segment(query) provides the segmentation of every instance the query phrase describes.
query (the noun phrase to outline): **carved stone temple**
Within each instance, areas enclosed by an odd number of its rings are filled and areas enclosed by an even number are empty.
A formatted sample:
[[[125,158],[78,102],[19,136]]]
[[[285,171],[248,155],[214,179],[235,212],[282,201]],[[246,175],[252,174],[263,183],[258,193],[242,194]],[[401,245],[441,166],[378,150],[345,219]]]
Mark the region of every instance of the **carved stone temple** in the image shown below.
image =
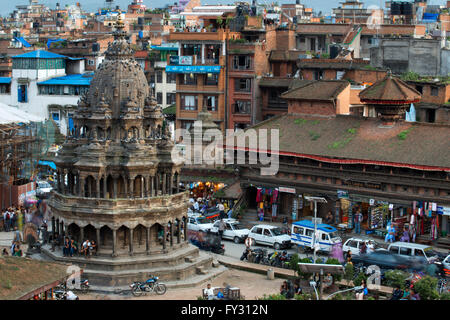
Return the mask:
[[[88,93],[80,99],[77,112],[74,117],[74,128],[55,159],[58,175],[57,188],[48,202],[53,214],[52,225],[54,232],[74,237],[80,245],[85,239],[94,240],[98,245],[97,255],[87,259],[83,256],[63,257],[61,247],[52,252],[48,246],[44,247],[44,254],[55,260],[76,263],[84,270],[84,277],[88,278],[93,287],[105,288],[128,286],[132,281],[145,280],[149,274],[158,275],[162,281],[185,281],[195,275],[211,273],[212,258],[187,242],[187,219],[188,193],[179,191],[179,175],[182,164],[172,161],[171,153],[174,147],[167,128],[164,124],[161,109],[150,95],[149,86],[143,71],[135,60],[122,25],[119,23],[114,40],[107,49],[105,60],[95,73]],[[166,241],[163,235],[169,234]]]

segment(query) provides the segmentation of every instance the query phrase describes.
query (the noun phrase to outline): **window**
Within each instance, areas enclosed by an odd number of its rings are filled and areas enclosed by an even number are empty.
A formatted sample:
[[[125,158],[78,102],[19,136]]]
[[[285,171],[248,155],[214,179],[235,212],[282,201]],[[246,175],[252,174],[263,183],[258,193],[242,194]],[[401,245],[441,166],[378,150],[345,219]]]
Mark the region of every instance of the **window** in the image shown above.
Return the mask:
[[[28,102],[27,91],[27,85],[19,85],[18,88],[18,102],[24,102],[24,103]]]
[[[156,99],[157,97],[157,102],[158,104],[162,104],[162,92],[157,92]]]
[[[295,234],[302,235],[304,234],[304,228],[300,227],[294,227],[293,230]]]
[[[348,246],[354,248],[358,248],[358,242],[353,240],[351,241],[349,241]]]
[[[314,72],[314,80],[322,80],[323,78],[323,72],[322,70],[318,70]]]
[[[431,96],[438,96],[439,92],[439,88],[437,87],[432,86],[431,89]]]
[[[414,251],[414,255],[417,256],[424,257],[424,255],[423,251],[419,249],[415,249]]]
[[[410,256],[411,254],[411,248],[400,248],[400,253],[401,255],[405,255]]]
[[[88,65],[92,66],[95,65],[95,61],[90,59],[88,61]]]
[[[181,95],[181,109],[184,110],[197,110],[197,100],[198,100],[197,96],[195,96]]]
[[[166,73],[166,83],[175,84],[176,84],[176,73]]]
[[[253,233],[258,234],[262,234],[262,228],[255,228],[253,231]]]
[[[234,111],[235,113],[246,114],[250,114],[251,105],[251,101],[244,101],[238,100],[237,102],[236,100],[234,107]]]
[[[52,112],[51,115],[52,118],[59,126],[60,116],[59,112]]]
[[[423,86],[417,85],[416,86],[416,90],[421,94],[423,94]]]
[[[234,56],[233,59],[233,69],[236,70],[247,70],[251,69],[251,56],[241,55],[239,56]]]
[[[186,130],[190,130],[193,124],[193,121],[181,121],[181,128]]]
[[[236,79],[235,82],[235,91],[242,92],[251,92],[251,79],[248,79],[243,78],[239,79]]]
[[[306,236],[311,237],[313,236],[314,231],[310,229],[306,229]]]
[[[322,233],[322,238],[321,236],[322,240],[328,241],[329,239],[328,234]]]
[[[205,96],[204,99],[204,105],[207,109],[209,111],[217,111],[217,96]]]
[[[158,70],[157,72],[156,70],[156,82],[158,83],[162,83],[162,71]]]
[[[191,73],[189,74],[183,74],[181,77],[181,83],[179,84],[186,85],[197,85],[197,76],[195,74]]]
[[[208,73],[205,77],[205,85],[218,85],[218,83],[219,75],[217,74]]]
[[[391,246],[393,247],[390,247],[389,251],[393,253],[394,253],[398,254],[399,250],[399,247],[395,246]]]
[[[271,230],[265,229],[264,230],[264,236],[266,236],[271,237],[272,235],[270,231]]]
[[[166,104],[169,105],[176,104],[176,94],[174,93],[166,93]]]

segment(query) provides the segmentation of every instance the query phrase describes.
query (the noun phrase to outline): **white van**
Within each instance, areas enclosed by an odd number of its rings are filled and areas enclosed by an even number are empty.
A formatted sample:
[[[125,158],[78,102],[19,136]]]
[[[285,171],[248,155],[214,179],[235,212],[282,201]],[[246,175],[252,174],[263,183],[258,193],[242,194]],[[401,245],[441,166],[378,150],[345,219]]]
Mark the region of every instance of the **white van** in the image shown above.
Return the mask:
[[[293,223],[291,228],[291,239],[293,243],[303,247],[314,249],[313,247],[314,223],[308,220],[301,220]],[[342,243],[342,239],[337,235],[337,229],[329,225],[325,224],[317,224],[317,228],[319,243],[319,251],[330,252],[333,245]]]
[[[267,225],[254,225],[247,236],[254,239],[255,243],[260,244],[273,246],[277,250],[284,248],[291,248],[291,239],[289,235],[282,233],[281,228],[275,226]]]
[[[403,256],[407,256],[415,258],[421,260],[426,263],[434,261],[439,260],[438,253],[430,246],[420,244],[404,242],[394,242],[388,246],[388,251],[395,254],[399,254]]]

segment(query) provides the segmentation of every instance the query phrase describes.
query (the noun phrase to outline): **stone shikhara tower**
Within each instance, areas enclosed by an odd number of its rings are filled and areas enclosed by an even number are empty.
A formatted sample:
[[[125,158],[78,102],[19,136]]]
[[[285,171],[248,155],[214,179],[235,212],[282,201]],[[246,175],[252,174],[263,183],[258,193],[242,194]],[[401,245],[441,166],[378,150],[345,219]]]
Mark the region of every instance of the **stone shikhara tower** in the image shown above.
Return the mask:
[[[80,246],[85,239],[94,240],[98,245],[98,255],[88,259],[76,256],[69,258],[61,256],[60,250],[54,253],[44,248],[44,253],[57,260],[77,263],[82,266],[85,275],[94,286],[105,287],[129,285],[132,281],[143,280],[151,272],[166,280],[182,280],[211,266],[212,259],[200,256],[198,249],[187,243],[187,211],[188,201],[186,192],[179,192],[179,175],[182,164],[172,161],[171,152],[174,147],[168,131],[164,125],[161,109],[152,98],[144,72],[135,60],[123,28],[123,23],[119,21],[114,41],[107,48],[105,60],[96,72],[87,94],[80,99],[78,111],[74,117],[74,128],[55,160],[58,174],[58,186],[48,203],[53,213],[52,226],[56,232],[70,236],[78,241]],[[164,241],[162,235],[169,233],[168,241]]]

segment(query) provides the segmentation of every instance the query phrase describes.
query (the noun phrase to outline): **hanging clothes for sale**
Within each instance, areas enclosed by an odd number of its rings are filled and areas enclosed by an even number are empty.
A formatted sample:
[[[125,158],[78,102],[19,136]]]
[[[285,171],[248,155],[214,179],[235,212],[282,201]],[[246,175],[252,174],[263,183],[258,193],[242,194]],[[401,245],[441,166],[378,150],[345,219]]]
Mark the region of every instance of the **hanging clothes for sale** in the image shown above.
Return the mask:
[[[275,204],[272,204],[272,217],[276,217],[277,215],[277,206],[279,205]]]
[[[278,189],[275,189],[272,194],[271,200],[270,203],[273,204],[277,202],[278,196]]]
[[[256,202],[260,202],[261,200],[261,196],[262,188],[257,188]]]

